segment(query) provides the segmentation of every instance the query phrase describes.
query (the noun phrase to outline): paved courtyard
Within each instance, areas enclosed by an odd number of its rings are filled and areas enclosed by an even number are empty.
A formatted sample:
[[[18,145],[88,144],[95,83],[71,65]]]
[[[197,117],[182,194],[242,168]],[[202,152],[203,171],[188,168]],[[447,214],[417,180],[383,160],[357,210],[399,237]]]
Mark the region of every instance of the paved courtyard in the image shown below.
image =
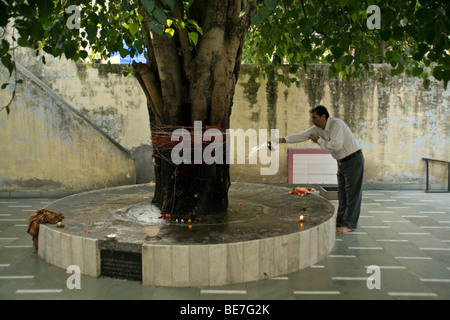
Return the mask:
[[[30,235],[26,232],[28,219],[32,213],[55,200],[50,198],[0,198],[0,300],[49,299],[67,300],[90,299],[99,300],[122,299],[175,300],[287,300],[325,299],[342,300],[364,299],[369,300],[419,299],[450,300],[450,193],[428,193],[418,190],[365,190],[359,227],[354,233],[338,234],[335,249],[324,259],[312,266],[294,273],[271,279],[220,287],[190,288],[172,288],[143,286],[138,282],[105,278],[96,278],[81,276],[81,289],[69,289],[66,282],[71,275],[64,270],[46,263],[34,252]],[[368,283],[379,287],[368,289]]]

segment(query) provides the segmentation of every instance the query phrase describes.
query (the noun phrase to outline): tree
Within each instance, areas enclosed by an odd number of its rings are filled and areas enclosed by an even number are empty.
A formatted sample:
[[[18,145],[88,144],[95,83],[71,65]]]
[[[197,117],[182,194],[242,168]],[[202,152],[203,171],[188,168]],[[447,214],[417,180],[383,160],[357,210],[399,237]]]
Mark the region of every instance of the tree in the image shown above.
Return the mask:
[[[270,74],[289,85],[297,82],[298,67],[311,63],[326,63],[330,65],[330,75],[350,80],[362,76],[376,76],[372,63],[386,62],[392,66],[391,74],[395,75],[405,72],[423,79],[425,88],[429,86],[431,74],[446,86],[450,78],[449,43],[449,3],[432,0],[387,0],[383,1],[367,0],[172,0],[96,0],[62,1],[40,0],[16,1],[0,0],[0,27],[4,31],[9,24],[17,30],[9,40],[3,31],[0,50],[0,59],[12,76],[14,69],[13,48],[18,45],[35,49],[37,54],[44,53],[57,57],[64,56],[75,61],[86,58],[92,53],[98,53],[105,58],[118,51],[123,56],[146,52],[147,64],[133,63],[132,70],[146,96],[155,153],[156,183],[154,202],[160,205],[163,214],[191,215],[225,211],[228,203],[229,167],[225,158],[225,144],[215,155],[224,163],[173,163],[171,156],[175,142],[170,140],[172,131],[183,128],[192,133],[194,121],[201,121],[203,131],[214,127],[222,133],[228,128],[235,88],[242,59],[249,63],[256,63],[262,74]],[[289,64],[289,74],[278,74],[275,66]],[[75,19],[78,12],[81,20]]]
[[[305,67],[309,63],[326,63],[330,65],[330,77],[336,76],[350,80],[366,76],[377,76],[372,65],[378,63],[386,63],[392,66],[391,75],[395,76],[404,72],[422,79],[424,87],[428,88],[430,84],[429,75],[443,82],[445,89],[450,78],[449,36],[450,32],[450,5],[447,1],[433,0],[388,0],[384,1],[340,0],[333,1],[311,0],[287,0],[279,1],[272,14],[268,14],[265,7],[255,15],[256,24],[252,26],[248,34],[243,58],[246,63],[253,63],[260,67],[265,74],[272,72],[272,65],[289,64],[290,75],[278,74],[278,80],[295,84],[298,65]]]

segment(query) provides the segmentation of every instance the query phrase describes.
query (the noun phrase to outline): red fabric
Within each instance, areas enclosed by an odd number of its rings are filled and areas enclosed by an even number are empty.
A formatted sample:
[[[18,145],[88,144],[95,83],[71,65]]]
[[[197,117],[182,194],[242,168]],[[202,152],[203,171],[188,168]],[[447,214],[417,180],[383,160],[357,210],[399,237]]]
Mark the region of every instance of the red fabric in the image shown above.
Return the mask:
[[[301,197],[305,196],[305,195],[310,193],[316,191],[314,188],[298,187],[295,188],[288,192],[288,194],[293,194],[300,195]]]

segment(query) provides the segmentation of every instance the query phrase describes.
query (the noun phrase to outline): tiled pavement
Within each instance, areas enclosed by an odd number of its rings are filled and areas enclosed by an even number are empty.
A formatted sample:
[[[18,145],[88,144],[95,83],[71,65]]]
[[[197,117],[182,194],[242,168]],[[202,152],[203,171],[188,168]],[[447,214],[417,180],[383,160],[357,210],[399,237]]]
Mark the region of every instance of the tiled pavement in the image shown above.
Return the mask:
[[[355,232],[337,236],[336,248],[331,254],[311,267],[282,277],[243,284],[209,288],[171,288],[142,286],[139,282],[81,276],[81,289],[69,289],[66,284],[70,274],[41,260],[32,247],[31,236],[26,232],[28,218],[37,209],[44,207],[55,199],[29,198],[0,198],[0,300],[49,299],[74,300],[83,299],[102,299],[203,300],[286,300],[325,299],[342,300],[365,299],[372,300],[417,299],[450,300],[450,193],[425,193],[421,191],[393,191],[365,190],[359,228]],[[380,288],[369,289],[368,284],[379,284]],[[373,270],[368,266],[377,266]],[[371,275],[375,280],[368,279]]]

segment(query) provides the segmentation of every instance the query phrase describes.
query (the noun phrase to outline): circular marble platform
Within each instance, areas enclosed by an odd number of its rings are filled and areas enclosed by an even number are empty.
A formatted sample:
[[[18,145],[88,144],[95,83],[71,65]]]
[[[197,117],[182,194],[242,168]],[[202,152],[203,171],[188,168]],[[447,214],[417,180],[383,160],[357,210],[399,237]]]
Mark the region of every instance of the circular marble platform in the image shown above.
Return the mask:
[[[158,218],[158,212],[152,208],[151,200],[153,196],[154,185],[135,185],[104,189],[73,195],[53,202],[45,208],[65,215],[63,228],[48,224],[41,224],[39,235],[39,255],[47,262],[63,268],[73,265],[79,266],[82,274],[98,277],[105,276],[139,280],[145,285],[176,287],[216,286],[253,281],[284,275],[312,265],[327,255],[335,246],[335,211],[333,205],[326,199],[316,194],[309,194],[303,197],[288,194],[289,188],[265,184],[233,183],[229,191],[229,211],[225,217],[206,220],[199,219],[193,222],[172,222]],[[160,226],[160,233],[155,237],[149,239],[143,228],[151,225]],[[111,241],[105,238],[110,234],[116,234],[116,239]],[[299,223],[299,214],[304,214],[305,220]]]

